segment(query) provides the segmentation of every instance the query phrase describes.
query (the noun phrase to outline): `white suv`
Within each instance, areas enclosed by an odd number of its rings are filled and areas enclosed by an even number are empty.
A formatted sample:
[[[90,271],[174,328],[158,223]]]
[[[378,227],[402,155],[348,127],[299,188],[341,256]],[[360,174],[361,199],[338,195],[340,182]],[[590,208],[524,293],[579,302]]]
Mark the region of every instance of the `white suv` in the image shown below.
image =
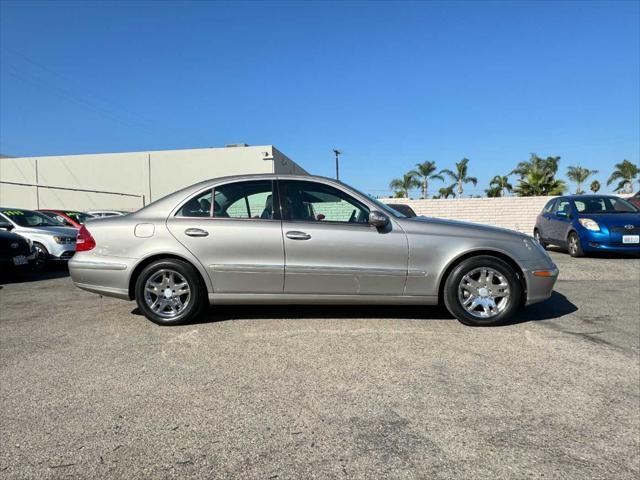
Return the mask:
[[[59,222],[39,212],[22,209],[0,208],[0,219],[13,224],[13,232],[31,240],[38,255],[35,268],[41,268],[49,261],[67,261],[74,255],[76,247],[77,229],[63,225]]]

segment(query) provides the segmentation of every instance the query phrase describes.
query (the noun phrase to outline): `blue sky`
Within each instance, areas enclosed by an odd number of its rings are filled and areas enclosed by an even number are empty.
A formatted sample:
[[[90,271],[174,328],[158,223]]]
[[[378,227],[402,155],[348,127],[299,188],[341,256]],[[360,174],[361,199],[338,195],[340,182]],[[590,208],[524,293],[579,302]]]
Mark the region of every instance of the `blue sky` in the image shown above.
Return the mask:
[[[531,153],[562,156],[561,169],[578,164],[601,171],[597,178],[604,184],[613,166],[625,158],[638,164],[640,145],[640,3],[635,1],[605,2],[251,2],[2,2],[0,14],[0,152],[16,156],[169,149],[220,146],[228,143],[273,144],[313,173],[333,176],[333,146],[342,148],[341,179],[377,196],[388,193],[388,182],[424,160],[435,160],[440,168],[450,168],[463,157],[470,158],[470,174],[479,177],[479,185],[464,192],[480,194],[494,174],[506,174]],[[430,190],[443,186],[435,181]]]

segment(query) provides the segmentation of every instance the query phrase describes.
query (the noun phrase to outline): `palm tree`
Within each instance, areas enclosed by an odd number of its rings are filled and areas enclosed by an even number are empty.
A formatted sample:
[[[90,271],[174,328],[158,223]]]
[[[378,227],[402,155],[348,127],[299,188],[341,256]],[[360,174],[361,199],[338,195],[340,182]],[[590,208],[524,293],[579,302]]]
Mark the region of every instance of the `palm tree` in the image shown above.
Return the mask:
[[[434,199],[446,199],[450,197],[455,197],[454,189],[455,185],[456,184],[446,187],[440,187],[438,195],[433,196]]]
[[[415,177],[414,172],[408,172],[400,179],[395,179],[390,182],[389,188],[394,191],[394,196],[397,198],[408,198],[409,194],[409,191],[420,186],[418,181]]]
[[[494,196],[498,197],[507,195],[505,194],[512,191],[513,187],[509,182],[508,176],[503,176],[495,175],[489,184],[490,188],[486,190],[487,196]],[[492,192],[497,191],[498,195],[489,195],[490,191]]]
[[[607,181],[607,185],[609,185],[615,181],[620,180],[615,190],[618,192],[623,190],[627,193],[632,193],[633,187],[633,181],[637,178],[640,173],[639,167],[626,159],[622,162],[615,165],[615,169]]]
[[[477,178],[468,176],[468,165],[469,159],[465,158],[455,164],[456,167],[455,172],[449,169],[445,169],[440,172],[440,174],[444,174],[454,181],[450,188],[457,187],[457,194],[458,198],[461,198],[463,191],[463,184],[468,183],[472,183],[475,187],[477,184]]]
[[[594,180],[591,184],[590,186],[590,190],[595,194],[600,190],[601,186],[599,181],[598,180]]]
[[[444,182],[444,178],[439,174],[435,174],[436,168],[436,163],[432,161],[427,161],[422,163],[416,164],[416,169],[408,173],[413,173],[416,178],[420,179],[422,191],[422,200],[427,198],[428,185],[428,181],[437,179]]]
[[[500,197],[502,196],[502,192],[500,188],[500,187],[493,186],[488,189],[485,189],[486,196],[491,198],[494,197]]]
[[[543,158],[539,157],[534,153],[532,153],[530,159],[519,163],[517,167],[510,173],[520,175],[519,182],[514,190],[518,196],[535,196],[558,195],[562,194],[566,189],[566,185],[564,181],[555,178],[558,168],[560,156]]]
[[[598,170],[590,170],[587,168],[579,166],[569,166],[567,170],[567,176],[570,180],[574,181],[577,185],[576,194],[580,194],[584,193],[581,187],[583,182],[584,184],[590,176],[598,173]]]

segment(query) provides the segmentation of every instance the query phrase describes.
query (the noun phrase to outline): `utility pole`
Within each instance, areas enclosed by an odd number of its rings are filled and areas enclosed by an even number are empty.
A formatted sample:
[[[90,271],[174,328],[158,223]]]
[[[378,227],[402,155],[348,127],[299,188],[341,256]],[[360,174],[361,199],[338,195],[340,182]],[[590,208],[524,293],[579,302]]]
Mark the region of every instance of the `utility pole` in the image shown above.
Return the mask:
[[[334,148],[333,151],[335,155],[335,159],[336,175],[336,180],[339,180],[339,155],[341,155],[343,153],[339,150]]]

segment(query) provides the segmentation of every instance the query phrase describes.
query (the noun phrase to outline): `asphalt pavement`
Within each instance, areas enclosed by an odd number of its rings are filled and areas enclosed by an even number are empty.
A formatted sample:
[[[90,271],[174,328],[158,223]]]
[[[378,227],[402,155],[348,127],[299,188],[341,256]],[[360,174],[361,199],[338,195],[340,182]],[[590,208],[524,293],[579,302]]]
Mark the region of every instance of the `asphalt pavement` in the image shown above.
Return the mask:
[[[63,269],[0,282],[0,478],[217,478],[284,479],[481,478],[638,478],[640,471],[640,260],[613,258],[574,259],[554,251],[561,274],[554,295],[547,302],[524,309],[513,324],[492,328],[468,328],[435,307],[229,307],[210,309],[199,323],[178,327],[158,327],[139,314],[134,304],[77,290]]]

